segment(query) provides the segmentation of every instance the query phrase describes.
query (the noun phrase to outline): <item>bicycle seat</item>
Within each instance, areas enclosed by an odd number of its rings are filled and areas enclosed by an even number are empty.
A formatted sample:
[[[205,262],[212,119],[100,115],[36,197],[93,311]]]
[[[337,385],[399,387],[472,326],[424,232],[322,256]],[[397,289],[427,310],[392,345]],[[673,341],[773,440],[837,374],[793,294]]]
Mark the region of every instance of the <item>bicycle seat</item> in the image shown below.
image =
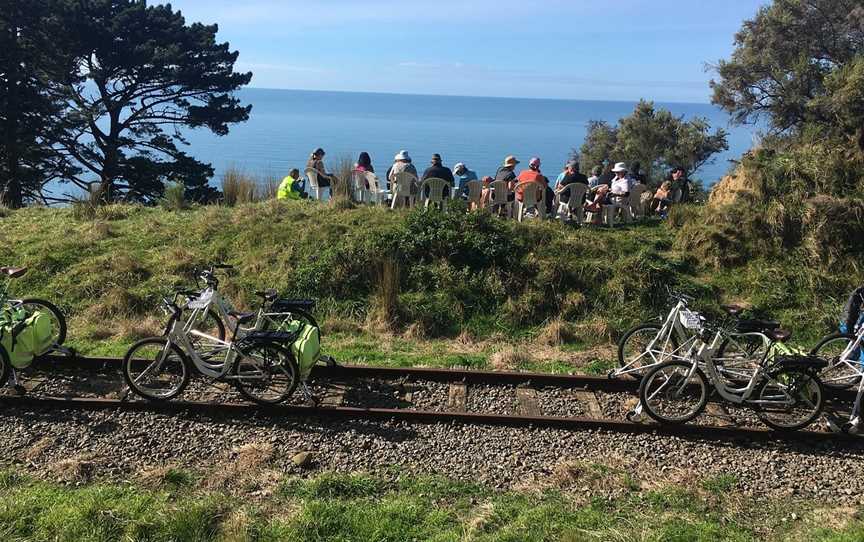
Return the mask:
[[[276,289],[271,288],[261,291],[256,291],[254,295],[261,297],[266,301],[272,301],[277,298],[278,293]]]
[[[22,276],[27,272],[28,268],[24,267],[19,268],[11,267],[0,267],[0,273],[7,275],[10,278],[18,278]]]
[[[735,304],[728,305],[721,305],[721,308],[731,316],[739,316],[745,309],[743,306]]]
[[[293,310],[300,310],[309,311],[313,310],[316,304],[315,300],[305,299],[278,299],[272,303],[272,309],[278,311],[285,311],[289,312]]]
[[[257,312],[253,312],[245,313],[236,311],[232,311],[227,314],[233,318],[240,324],[245,324],[250,322],[254,320],[257,315]]]
[[[775,329],[771,330],[766,330],[765,335],[775,342],[785,342],[790,338],[792,334],[790,331],[781,329]]]
[[[780,328],[780,322],[773,320],[749,319],[740,319],[737,324],[737,330],[740,332],[753,332],[773,330]]]

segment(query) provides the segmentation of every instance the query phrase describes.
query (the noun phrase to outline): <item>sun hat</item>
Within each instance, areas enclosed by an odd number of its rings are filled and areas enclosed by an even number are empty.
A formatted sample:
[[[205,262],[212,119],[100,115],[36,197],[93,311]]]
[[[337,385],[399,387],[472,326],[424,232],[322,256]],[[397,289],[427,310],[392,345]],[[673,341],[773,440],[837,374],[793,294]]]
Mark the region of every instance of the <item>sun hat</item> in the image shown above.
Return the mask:
[[[618,173],[619,172],[626,172],[628,171],[625,163],[623,162],[619,162],[615,164],[616,165],[612,168],[612,172]]]
[[[457,162],[453,167],[453,171],[458,171],[463,168],[467,169],[464,163],[460,162]]]
[[[517,161],[516,156],[510,155],[505,158],[504,163],[503,163],[505,167],[514,166],[520,163],[518,159]]]
[[[529,163],[529,167],[534,168],[539,168],[541,164],[541,162],[539,158],[538,157],[534,157],[530,159]]]
[[[394,161],[406,161],[410,160],[410,157],[406,150],[402,150],[394,156]]]

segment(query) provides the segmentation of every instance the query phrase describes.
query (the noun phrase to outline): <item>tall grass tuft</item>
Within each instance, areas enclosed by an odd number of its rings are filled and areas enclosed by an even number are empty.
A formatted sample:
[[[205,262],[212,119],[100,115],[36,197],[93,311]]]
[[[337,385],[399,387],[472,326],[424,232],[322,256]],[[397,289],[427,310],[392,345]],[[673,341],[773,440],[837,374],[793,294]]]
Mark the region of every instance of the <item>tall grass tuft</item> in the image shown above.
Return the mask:
[[[188,208],[189,206],[188,202],[185,197],[185,185],[182,183],[173,183],[166,185],[163,196],[158,203],[163,209],[171,211],[180,211]]]
[[[380,263],[377,275],[377,288],[375,294],[374,304],[369,314],[370,318],[370,324],[388,331],[392,331],[397,327],[399,319],[399,292],[401,273],[400,263],[394,257],[386,257]]]
[[[335,168],[333,170],[334,177],[331,182],[331,206],[337,209],[349,209],[354,207],[351,201],[351,190],[350,188],[351,176],[354,169],[354,163],[352,159],[349,155],[341,155],[337,159]]]
[[[236,205],[255,202],[257,200],[256,193],[257,184],[256,179],[238,168],[234,166],[230,166],[223,175],[222,183],[223,201],[224,204],[232,207]]]
[[[102,183],[95,183],[89,187],[87,194],[83,198],[77,199],[72,202],[73,216],[76,220],[91,220],[96,218],[99,207],[104,203],[104,195],[105,191]]]
[[[0,204],[0,218],[4,218],[10,216],[12,212],[12,210],[8,207],[2,204]]]

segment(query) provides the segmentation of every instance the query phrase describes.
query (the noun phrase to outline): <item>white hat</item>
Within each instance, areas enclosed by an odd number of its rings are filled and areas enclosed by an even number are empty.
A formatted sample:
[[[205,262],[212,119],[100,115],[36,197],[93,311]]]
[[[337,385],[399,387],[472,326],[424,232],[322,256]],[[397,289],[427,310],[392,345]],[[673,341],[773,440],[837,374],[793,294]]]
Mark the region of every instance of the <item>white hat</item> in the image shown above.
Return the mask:
[[[401,150],[394,158],[395,161],[407,161],[411,159],[409,155],[406,150]]]
[[[460,163],[456,163],[453,168],[453,171],[457,171],[463,168],[465,168],[467,169],[464,163],[458,162]]]
[[[616,163],[614,167],[612,168],[612,172],[626,172],[628,171],[625,163],[623,162],[618,162],[620,163]]]

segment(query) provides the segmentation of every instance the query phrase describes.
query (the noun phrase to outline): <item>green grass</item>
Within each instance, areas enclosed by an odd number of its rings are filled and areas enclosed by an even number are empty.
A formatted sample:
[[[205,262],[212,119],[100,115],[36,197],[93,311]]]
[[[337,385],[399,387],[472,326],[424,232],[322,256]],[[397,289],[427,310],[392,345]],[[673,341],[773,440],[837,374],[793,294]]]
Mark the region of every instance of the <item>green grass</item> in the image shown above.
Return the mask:
[[[531,343],[555,322],[565,322],[576,337],[561,352],[612,344],[624,329],[668,310],[666,286],[697,296],[696,308],[711,312],[723,301],[752,302],[756,313],[780,318],[793,330],[796,345],[808,347],[835,327],[839,309],[857,277],[804,264],[795,250],[765,259],[757,255],[737,267],[714,269],[687,252],[675,250],[676,226],[654,222],[609,230],[588,227],[577,229],[554,222],[516,224],[479,213],[397,212],[366,206],[338,210],[318,203],[269,201],[232,207],[195,207],[180,212],[115,204],[83,214],[72,209],[29,208],[0,215],[2,262],[30,266],[29,275],[13,283],[15,293],[49,298],[57,302],[70,317],[70,345],[89,355],[120,355],[138,338],[161,332],[160,300],[175,285],[192,283],[192,269],[213,261],[226,261],[238,267],[235,275],[223,278],[222,291],[240,308],[256,307],[255,290],[274,286],[287,296],[313,297],[319,301],[318,316],[326,322],[350,322],[359,329],[387,314],[398,342],[414,343],[417,336],[430,338],[420,349],[407,344],[383,348],[377,332],[360,333],[331,345],[340,359],[387,365],[464,365],[485,369],[496,346]],[[528,368],[566,372],[574,369],[564,356],[550,355]],[[462,331],[489,343],[475,350],[448,346]],[[603,374],[609,369],[611,360],[600,357],[582,362],[588,372]],[[412,339],[399,338],[408,330]]]
[[[169,480],[146,488],[133,483],[97,483],[77,487],[54,484],[7,471],[0,473],[0,539],[8,541],[92,541],[135,540],[172,541],[222,540],[301,541],[399,541],[408,540],[459,541],[638,540],[727,541],[774,540],[858,540],[864,532],[864,524],[856,515],[837,527],[819,524],[813,503],[743,502],[730,491],[704,493],[676,486],[647,491],[625,481],[615,497],[568,492],[552,487],[515,491],[496,491],[480,485],[433,476],[401,476],[386,479],[365,475],[320,474],[312,478],[287,478],[272,496],[251,498],[177,485]],[[621,474],[599,467],[590,473],[597,479]],[[798,512],[799,522],[786,521],[793,510]]]

